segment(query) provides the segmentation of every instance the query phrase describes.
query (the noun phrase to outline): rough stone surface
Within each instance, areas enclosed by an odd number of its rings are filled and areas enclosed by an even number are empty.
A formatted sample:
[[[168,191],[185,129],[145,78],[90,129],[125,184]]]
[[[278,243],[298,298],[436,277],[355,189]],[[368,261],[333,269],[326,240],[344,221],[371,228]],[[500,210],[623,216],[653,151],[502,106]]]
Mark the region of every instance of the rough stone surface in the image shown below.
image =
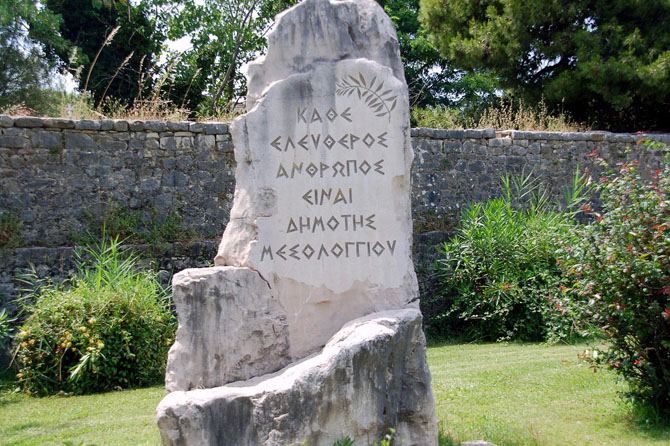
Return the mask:
[[[398,42],[394,26],[378,5],[367,1],[341,1],[319,0],[315,7],[304,7],[287,10],[275,18],[277,22],[284,21],[284,26],[277,26],[268,37],[268,50],[266,55],[249,64],[248,79],[247,111],[253,109],[267,87],[277,80],[285,79],[293,74],[309,72],[319,62],[334,62],[346,59],[365,59],[375,61],[381,65],[390,68],[394,77],[404,82],[404,70],[399,55]]]
[[[332,446],[335,441],[350,435],[358,446],[377,446],[390,427],[395,427],[398,444],[409,446],[437,446],[437,432],[433,397],[430,384],[430,375],[425,358],[425,341],[421,327],[421,315],[415,308],[375,313],[350,322],[334,335],[320,353],[293,364],[275,373],[213,389],[170,393],[158,407],[158,422],[165,445],[193,446],[197,445],[282,446],[292,444],[306,444],[312,446]]]
[[[235,199],[215,264],[245,266],[259,272],[277,293],[287,313],[291,356],[297,359],[323,345],[345,322],[369,313],[417,303],[418,287],[411,259],[410,169],[413,157],[409,136],[408,99],[394,26],[375,1],[308,0],[278,16],[277,25],[270,34],[268,54],[250,68],[249,113],[233,121],[232,132],[237,163]]]
[[[179,323],[176,340],[169,352],[166,375],[166,389],[170,391],[217,387],[233,381],[243,380],[278,370],[288,363],[288,337],[285,313],[265,281],[257,273],[245,268],[222,267],[183,270],[175,275],[172,283],[174,303],[176,307]]]

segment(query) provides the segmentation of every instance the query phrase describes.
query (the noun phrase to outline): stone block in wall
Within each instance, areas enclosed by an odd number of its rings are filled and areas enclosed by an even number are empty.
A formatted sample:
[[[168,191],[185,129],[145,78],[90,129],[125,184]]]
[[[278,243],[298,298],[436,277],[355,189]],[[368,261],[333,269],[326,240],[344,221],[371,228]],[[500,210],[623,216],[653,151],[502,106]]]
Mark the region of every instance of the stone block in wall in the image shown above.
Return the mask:
[[[93,150],[98,148],[96,143],[90,134],[76,131],[65,130],[64,134],[65,148],[72,150]]]
[[[204,132],[205,124],[198,122],[194,122],[196,123],[190,123],[189,128],[188,130],[193,133],[202,133]]]
[[[100,130],[105,131],[113,130],[114,128],[114,121],[109,119],[104,119],[100,121]]]
[[[114,120],[113,125],[113,129],[116,131],[120,132],[124,132],[129,130],[129,124],[127,121],[123,120]]]
[[[200,150],[214,150],[216,146],[216,138],[214,135],[206,134],[199,134],[195,137],[195,141],[196,147]]]
[[[0,136],[0,147],[13,148],[28,148],[30,145],[30,140],[22,135],[11,135],[5,134]]]
[[[168,122],[167,125],[167,129],[171,131],[182,132],[188,132],[190,123],[186,121],[181,121],[179,122]]]
[[[441,153],[442,151],[443,144],[442,140],[438,140],[425,138],[415,138],[412,142],[413,149],[417,152]]]
[[[119,140],[113,137],[104,137],[99,142],[99,146],[101,150],[113,152],[118,152],[126,150],[128,147],[128,143],[125,141]]]
[[[204,129],[204,133],[210,135],[219,135],[228,133],[228,125],[225,123],[206,123]]]
[[[221,141],[217,141],[216,146],[217,150],[218,150],[225,153],[232,153],[234,149],[233,141],[229,140],[223,140]]]
[[[22,116],[14,119],[14,127],[29,128],[42,127],[43,123],[43,119],[36,117]]]
[[[166,130],[167,130],[167,124],[166,122],[156,121],[146,121],[145,120],[144,125],[145,130],[155,132],[162,132]]]
[[[133,132],[141,132],[145,130],[144,121],[130,121],[128,122],[129,128],[129,130]]]
[[[158,139],[156,138],[151,138],[147,137],[144,141],[143,148],[149,150],[149,151],[153,151],[160,148],[160,143]]]
[[[74,129],[75,125],[74,120],[69,119],[57,118],[48,118],[43,120],[43,127],[47,128],[70,129]]]
[[[30,138],[32,146],[37,148],[56,149],[63,149],[63,139],[61,131],[51,130],[42,130],[34,132],[33,133]]]
[[[75,129],[78,130],[89,130],[96,131],[101,129],[101,121],[99,120],[78,120],[76,121],[75,122]]]

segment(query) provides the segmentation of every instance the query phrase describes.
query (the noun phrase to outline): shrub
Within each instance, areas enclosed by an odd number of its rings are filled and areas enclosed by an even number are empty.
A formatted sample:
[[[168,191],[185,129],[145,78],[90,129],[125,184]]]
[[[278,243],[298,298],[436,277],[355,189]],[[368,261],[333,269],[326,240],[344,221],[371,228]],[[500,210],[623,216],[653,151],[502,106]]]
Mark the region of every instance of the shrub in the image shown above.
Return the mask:
[[[72,279],[69,287],[44,284],[31,296],[24,296],[24,301],[35,300],[24,305],[24,309],[29,315],[17,336],[15,363],[18,369],[17,376],[22,387],[28,393],[49,394],[61,391],[77,393],[85,393],[153,384],[163,379],[167,352],[173,340],[176,324],[167,304],[167,294],[157,281],[156,273],[149,271],[134,271],[135,258],[119,251],[119,242],[117,238],[111,242],[104,241],[97,247],[80,252],[78,271]],[[82,256],[87,256],[91,260],[83,261]]]
[[[521,130],[552,131],[564,131],[573,132],[586,130],[585,126],[573,122],[568,116],[563,113],[553,114],[550,113],[543,99],[534,107],[520,100],[516,104],[513,100],[509,101],[501,101],[499,106],[490,108],[484,111],[477,124],[478,128],[512,129]]]
[[[582,307],[584,323],[598,328],[598,332],[606,341],[591,360],[612,367],[631,386],[628,395],[642,407],[652,408],[656,414],[670,417],[670,160],[666,157],[661,169],[654,172],[650,180],[646,182],[641,178],[636,161],[621,163],[619,171],[601,178],[598,188],[602,201],[602,214],[594,213],[594,222],[579,232],[580,243],[567,243],[562,252],[563,266],[572,280],[564,298],[574,306]]]
[[[437,337],[456,336],[479,340],[542,340],[552,337],[564,338],[571,335],[571,320],[551,310],[555,303],[552,296],[560,283],[561,269],[556,263],[557,236],[567,233],[576,223],[573,218],[574,210],[583,199],[584,186],[583,178],[577,175],[571,191],[567,196],[565,210],[554,210],[558,204],[550,202],[548,193],[541,186],[538,180],[523,174],[517,178],[503,177],[504,196],[489,201],[483,205],[478,202],[463,210],[460,224],[453,239],[441,246],[442,258],[436,262],[435,273],[442,288],[436,303],[441,309],[428,325],[429,334]]]
[[[465,118],[458,109],[438,106],[425,108],[416,107],[411,110],[411,121],[413,127],[441,128],[448,129],[455,129],[470,128],[475,126],[475,120]]]

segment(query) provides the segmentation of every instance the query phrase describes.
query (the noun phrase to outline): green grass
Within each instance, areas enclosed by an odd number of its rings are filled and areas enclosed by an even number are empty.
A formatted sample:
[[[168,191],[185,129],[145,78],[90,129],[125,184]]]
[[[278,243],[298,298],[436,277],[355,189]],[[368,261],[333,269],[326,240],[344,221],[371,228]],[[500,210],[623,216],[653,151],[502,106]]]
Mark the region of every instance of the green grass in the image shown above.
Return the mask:
[[[670,446],[670,427],[648,427],[632,421],[629,406],[621,401],[616,393],[624,388],[610,371],[599,370],[596,374],[587,364],[578,361],[578,355],[584,350],[585,346],[549,346],[542,344],[485,344],[481,345],[452,345],[428,348],[428,360],[432,374],[440,430],[456,442],[480,439],[489,441],[499,446]]]
[[[584,346],[548,346],[541,344],[485,344],[480,345],[451,345],[430,347],[428,353],[440,427],[445,434],[458,441],[482,439],[504,446],[670,446],[670,427],[647,427],[631,421],[629,408],[619,400],[616,392],[623,388],[608,371],[594,372],[576,359]],[[35,398],[10,392],[6,383],[0,397],[0,445],[160,445],[160,439],[155,423],[155,409],[164,394],[162,386],[87,396]]]
[[[70,397],[51,397],[35,398],[20,394],[10,394],[6,392],[0,397],[0,444],[8,446],[60,445],[77,446],[120,446],[161,445],[160,438],[155,420],[156,407],[166,392],[161,386],[142,389],[129,390],[93,395]]]

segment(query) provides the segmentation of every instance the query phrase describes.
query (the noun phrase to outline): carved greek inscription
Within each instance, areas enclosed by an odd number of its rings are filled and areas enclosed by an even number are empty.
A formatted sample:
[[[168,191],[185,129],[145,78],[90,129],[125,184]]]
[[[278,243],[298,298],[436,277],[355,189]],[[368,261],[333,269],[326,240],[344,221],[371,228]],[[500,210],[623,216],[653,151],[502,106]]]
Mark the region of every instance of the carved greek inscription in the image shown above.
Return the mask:
[[[367,148],[372,149],[374,145],[388,149],[387,140],[387,136],[388,132],[383,132],[375,136],[369,133],[362,136],[349,133],[345,133],[341,135],[321,134],[305,134],[301,136],[287,136],[279,135],[270,141],[270,146],[280,152],[285,152],[300,149],[307,151],[314,150],[318,150],[320,146],[330,150],[334,148],[340,149],[353,150],[360,148]]]
[[[372,165],[366,160],[361,161],[353,159],[338,161],[331,165],[320,161],[318,166],[312,162],[305,166],[304,162],[288,164],[280,163],[277,169],[276,178],[292,179],[302,176],[308,176],[311,178],[346,177],[351,177],[357,175],[367,176],[370,171],[374,172],[380,175],[385,175],[384,168],[384,159],[379,160]]]
[[[376,231],[375,220],[376,214],[367,215],[355,214],[342,214],[337,216],[304,216],[290,217],[286,230],[287,233],[301,233],[334,232],[338,230],[346,232],[351,231],[355,232],[367,228]]]
[[[397,244],[396,235],[384,234],[388,229],[379,220],[379,215],[384,214],[379,208],[390,205],[366,193],[369,186],[384,200],[388,200],[385,187],[391,176],[393,154],[388,153],[390,130],[384,124],[399,103],[397,92],[390,89],[378,78],[355,72],[337,80],[335,95],[349,98],[342,101],[352,107],[321,106],[305,103],[295,109],[294,122],[287,127],[294,129],[285,133],[280,131],[267,136],[268,152],[272,154],[270,168],[275,168],[273,182],[285,185],[278,190],[289,190],[290,196],[282,197],[280,208],[297,209],[284,211],[272,223],[272,233],[280,237],[259,242],[260,262],[316,262],[347,261],[354,262],[358,259],[379,259],[378,262],[386,262],[395,255]],[[378,120],[374,126],[367,126],[368,119]],[[396,228],[396,222],[391,219],[387,223]]]
[[[271,245],[263,245],[261,256],[261,261],[272,261],[276,258],[285,261],[289,261],[293,260],[298,261],[309,260],[313,257],[317,260],[324,258],[346,258],[379,257],[383,255],[394,256],[397,240],[392,240],[378,241],[374,242],[370,241],[354,241],[349,240],[328,244],[295,244],[283,244],[279,248],[275,248]]]
[[[320,205],[331,203],[334,205],[339,204],[351,204],[353,201],[353,192],[352,188],[339,189],[331,188],[326,189],[309,189],[301,198],[311,205]]]
[[[324,122],[324,118],[331,122],[335,121],[339,118],[351,123],[351,112],[349,107],[338,113],[338,112],[335,108],[331,107],[326,111],[320,110],[315,107],[298,107],[297,112],[297,122],[309,123],[320,122]]]

